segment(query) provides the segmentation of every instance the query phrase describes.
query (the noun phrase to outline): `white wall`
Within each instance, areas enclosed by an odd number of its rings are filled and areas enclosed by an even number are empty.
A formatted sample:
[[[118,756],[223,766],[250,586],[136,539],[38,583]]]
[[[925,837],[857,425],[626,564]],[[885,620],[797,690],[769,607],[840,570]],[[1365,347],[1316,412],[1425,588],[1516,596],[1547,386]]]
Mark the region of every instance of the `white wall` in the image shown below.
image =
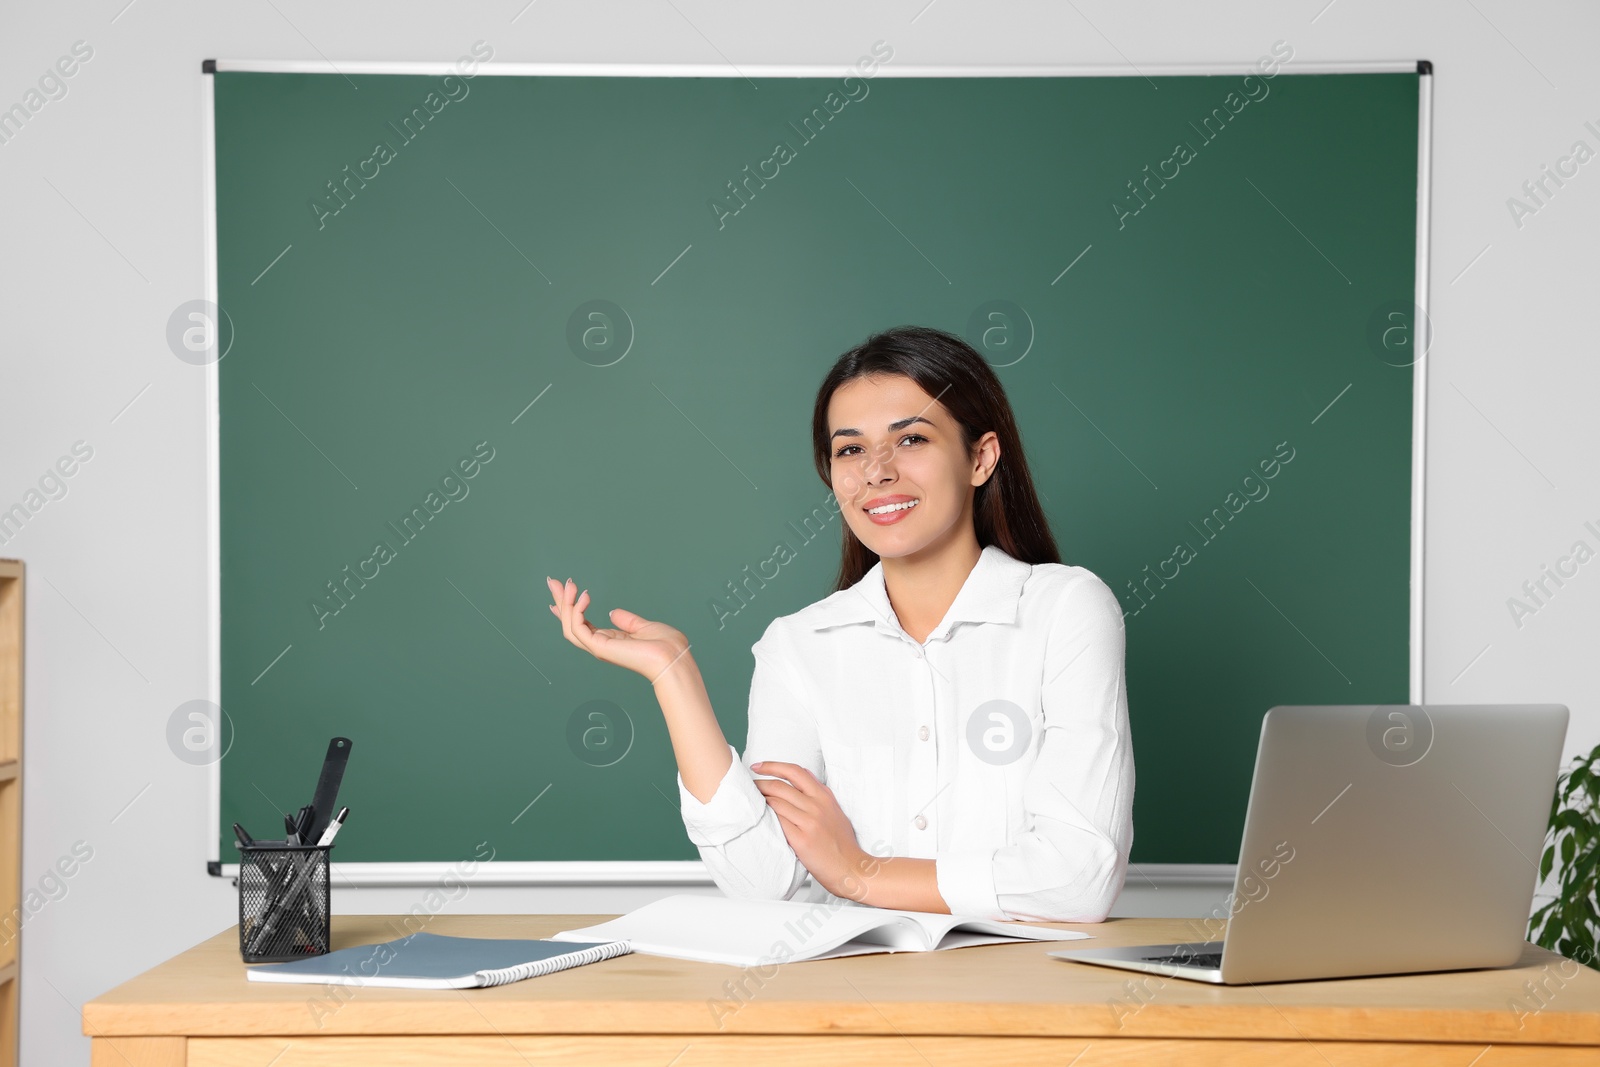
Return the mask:
[[[1284,38],[1300,61],[1431,58],[1437,69],[1433,264],[1435,342],[1429,400],[1426,675],[1430,701],[1559,701],[1573,708],[1568,754],[1600,742],[1600,680],[1592,668],[1600,625],[1600,562],[1591,563],[1518,628],[1505,601],[1580,538],[1600,546],[1581,524],[1600,520],[1594,399],[1600,392],[1593,328],[1600,162],[1585,168],[1519,228],[1506,201],[1581,138],[1600,149],[1600,74],[1588,53],[1600,34],[1600,10],[1577,2],[1313,0],[1131,6],[1102,0],[1004,5],[961,0],[754,5],[718,0],[425,4],[161,0],[11,5],[0,38],[0,108],[12,104],[79,39],[94,56],[0,153],[0,353],[0,508],[10,507],[80,438],[95,455],[1,553],[29,563],[24,882],[33,886],[79,840],[94,854],[24,929],[24,1063],[88,1063],[78,1015],[82,1002],[232,923],[234,890],[204,875],[205,772],[172,758],[163,731],[176,705],[205,694],[202,376],[169,352],[163,334],[173,308],[202,294],[200,62],[204,57],[452,60],[480,38],[504,61],[852,62],[875,38],[893,42],[897,63],[1156,63],[1250,61]],[[471,910],[623,911],[652,891],[579,889],[475,890],[460,905]],[[1207,912],[1215,891],[1131,882],[1121,912]],[[340,894],[338,910],[402,911],[420,898],[418,889]]]

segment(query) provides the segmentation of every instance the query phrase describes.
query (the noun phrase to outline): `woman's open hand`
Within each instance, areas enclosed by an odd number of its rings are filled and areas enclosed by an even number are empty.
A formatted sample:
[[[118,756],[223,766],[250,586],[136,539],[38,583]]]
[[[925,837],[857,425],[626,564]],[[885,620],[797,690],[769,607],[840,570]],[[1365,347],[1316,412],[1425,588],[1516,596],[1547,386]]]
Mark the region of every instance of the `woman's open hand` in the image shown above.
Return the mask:
[[[564,584],[547,577],[547,582],[555,602],[549,607],[560,621],[566,638],[598,659],[639,673],[654,684],[658,677],[687,653],[689,642],[681,632],[664,623],[648,620],[622,608],[611,609],[610,618],[620,629],[596,629],[584,619],[583,612],[590,602],[587,589],[580,594],[570,578]]]

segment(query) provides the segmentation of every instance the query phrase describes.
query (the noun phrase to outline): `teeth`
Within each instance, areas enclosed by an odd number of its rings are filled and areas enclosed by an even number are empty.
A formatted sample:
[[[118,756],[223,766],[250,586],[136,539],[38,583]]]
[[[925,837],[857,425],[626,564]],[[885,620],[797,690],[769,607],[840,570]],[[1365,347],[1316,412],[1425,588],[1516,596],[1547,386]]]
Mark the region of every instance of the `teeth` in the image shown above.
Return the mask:
[[[918,504],[920,500],[912,500],[912,501],[881,506],[876,508],[868,509],[868,513],[874,515],[882,515],[897,511],[910,509]]]

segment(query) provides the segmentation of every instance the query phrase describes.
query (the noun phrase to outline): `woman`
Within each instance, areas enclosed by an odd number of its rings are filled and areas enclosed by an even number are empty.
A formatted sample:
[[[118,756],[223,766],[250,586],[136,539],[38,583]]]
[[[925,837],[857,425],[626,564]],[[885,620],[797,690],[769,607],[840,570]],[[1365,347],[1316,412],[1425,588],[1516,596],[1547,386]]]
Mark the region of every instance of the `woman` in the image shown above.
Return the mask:
[[[999,919],[1095,922],[1105,919],[1123,885],[1132,837],[1133,762],[1125,691],[1122,613],[1114,593],[1088,569],[1063,565],[1036,496],[1008,401],[994,371],[972,347],[944,331],[906,325],[876,334],[838,359],[818,390],[812,424],[815,464],[843,514],[843,555],[835,592],[771,623],[755,646],[745,759],[725,741],[683,633],[620,608],[609,613],[616,629],[596,630],[583,619],[588,593],[547,578],[566,638],[598,658],[650,678],[672,737],[685,827],[718,885],[730,896],[835,901]]]

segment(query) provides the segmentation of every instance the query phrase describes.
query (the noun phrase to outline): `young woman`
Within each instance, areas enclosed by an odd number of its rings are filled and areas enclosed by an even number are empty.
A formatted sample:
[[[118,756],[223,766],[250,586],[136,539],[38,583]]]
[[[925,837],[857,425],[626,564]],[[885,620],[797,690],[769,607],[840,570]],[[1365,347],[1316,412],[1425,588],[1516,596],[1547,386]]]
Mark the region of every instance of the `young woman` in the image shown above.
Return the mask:
[[[835,592],[795,613],[772,620],[755,646],[744,758],[725,741],[683,633],[618,607],[609,613],[615,629],[596,629],[583,619],[588,593],[547,578],[566,638],[595,657],[647,676],[662,707],[676,758],[684,826],[718,885],[730,896],[832,901],[999,919],[1098,922],[1107,916],[1123,885],[1131,842],[1134,771],[1125,689],[1123,616],[1114,593],[1087,568],[1063,565],[1035,494],[1008,399],[988,362],[959,338],[935,329],[907,326],[880,332],[841,356],[818,389],[812,427],[815,463],[843,515],[843,554]]]

